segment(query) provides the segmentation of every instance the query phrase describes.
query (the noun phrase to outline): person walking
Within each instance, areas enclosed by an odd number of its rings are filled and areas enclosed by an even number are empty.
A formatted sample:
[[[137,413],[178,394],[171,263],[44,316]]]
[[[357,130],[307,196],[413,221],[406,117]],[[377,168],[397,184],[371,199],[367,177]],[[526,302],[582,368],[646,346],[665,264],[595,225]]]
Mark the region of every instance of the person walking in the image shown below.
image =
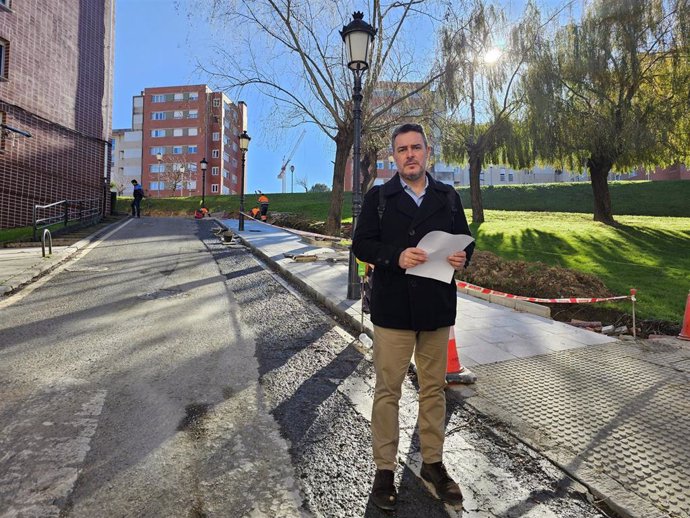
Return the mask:
[[[132,179],[131,182],[133,186],[133,200],[131,204],[132,217],[140,218],[141,211],[140,207],[141,201],[144,197],[144,192],[142,186],[134,179]]]
[[[393,130],[391,142],[398,173],[382,186],[375,186],[366,193],[354,234],[352,248],[357,259],[374,265],[370,306],[371,321],[374,325],[373,356],[376,378],[371,427],[373,454],[376,470],[371,495],[374,504],[383,510],[394,510],[397,499],[394,478],[399,438],[399,402],[402,386],[414,351],[419,385],[419,408],[418,423],[422,457],[421,478],[430,485],[441,500],[453,506],[462,505],[462,493],[457,483],[448,475],[442,459],[446,416],[445,382],[449,328],[455,322],[457,293],[455,283],[406,274],[406,269],[425,263],[428,254],[416,245],[428,233],[436,230],[450,233],[471,235],[458,193],[450,186],[437,182],[425,171],[430,152],[424,129],[419,124],[405,124]],[[461,270],[469,263],[474,247],[474,242],[465,251],[457,250],[446,259],[454,269]]]

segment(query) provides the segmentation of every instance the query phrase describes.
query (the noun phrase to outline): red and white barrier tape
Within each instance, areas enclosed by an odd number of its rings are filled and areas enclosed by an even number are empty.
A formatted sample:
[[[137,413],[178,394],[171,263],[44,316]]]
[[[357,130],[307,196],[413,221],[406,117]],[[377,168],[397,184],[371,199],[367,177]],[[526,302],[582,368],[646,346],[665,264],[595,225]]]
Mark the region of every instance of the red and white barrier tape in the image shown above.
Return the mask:
[[[593,303],[607,301],[629,299],[635,295],[634,293],[628,296],[620,296],[601,298],[544,298],[528,297],[510,294],[482,287],[462,281],[458,281],[456,286],[485,294],[494,295],[511,299],[519,300],[538,303]]]

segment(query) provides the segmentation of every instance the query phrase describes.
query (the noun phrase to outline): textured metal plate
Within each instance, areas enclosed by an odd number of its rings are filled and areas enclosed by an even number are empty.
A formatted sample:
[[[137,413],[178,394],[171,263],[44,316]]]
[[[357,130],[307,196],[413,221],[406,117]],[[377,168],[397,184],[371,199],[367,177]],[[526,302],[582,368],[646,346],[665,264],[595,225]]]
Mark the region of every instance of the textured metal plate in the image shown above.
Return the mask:
[[[501,363],[472,367],[479,379],[475,387],[476,395],[500,407],[500,411],[531,430],[531,441],[544,444],[544,450],[556,448],[567,452],[570,459],[567,467],[580,476],[590,473],[601,474],[653,505],[668,516],[690,518],[690,378],[685,367],[690,363],[690,347],[633,343],[619,343],[590,347]]]

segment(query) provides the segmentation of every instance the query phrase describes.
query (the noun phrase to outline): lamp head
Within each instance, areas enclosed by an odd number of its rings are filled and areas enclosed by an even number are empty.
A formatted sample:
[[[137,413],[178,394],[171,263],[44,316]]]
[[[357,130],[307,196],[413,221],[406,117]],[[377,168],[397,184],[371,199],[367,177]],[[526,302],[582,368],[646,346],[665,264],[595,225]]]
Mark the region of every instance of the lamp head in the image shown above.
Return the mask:
[[[363,20],[364,14],[360,11],[353,13],[353,19],[340,33],[345,44],[348,63],[348,67],[355,72],[361,73],[369,68],[372,53],[374,37],[377,31],[373,27]]]
[[[245,129],[239,137],[240,145],[240,149],[244,152],[248,151],[249,143],[251,139],[252,138],[248,135],[246,130]]]

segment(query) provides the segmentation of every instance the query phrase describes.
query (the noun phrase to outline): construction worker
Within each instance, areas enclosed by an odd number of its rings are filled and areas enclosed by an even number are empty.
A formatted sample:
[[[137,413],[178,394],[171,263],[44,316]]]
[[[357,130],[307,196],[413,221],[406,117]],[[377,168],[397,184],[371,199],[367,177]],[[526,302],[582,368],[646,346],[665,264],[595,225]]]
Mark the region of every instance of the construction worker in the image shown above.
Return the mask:
[[[259,196],[258,200],[260,207],[260,215],[262,223],[267,221],[267,216],[269,204],[269,198],[259,190],[258,192]]]
[[[253,207],[250,211],[251,218],[258,219],[260,214],[260,210],[258,207]]]

